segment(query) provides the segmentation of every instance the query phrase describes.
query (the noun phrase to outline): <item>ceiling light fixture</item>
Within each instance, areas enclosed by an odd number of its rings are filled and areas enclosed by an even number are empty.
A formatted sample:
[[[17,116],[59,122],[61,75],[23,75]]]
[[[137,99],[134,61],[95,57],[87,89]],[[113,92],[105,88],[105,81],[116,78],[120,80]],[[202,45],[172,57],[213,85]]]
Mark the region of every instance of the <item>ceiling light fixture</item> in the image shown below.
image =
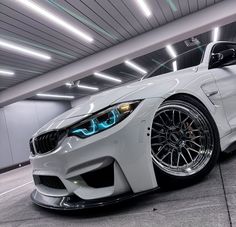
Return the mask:
[[[75,34],[86,41],[91,42],[93,41],[93,38],[81,30],[78,29],[74,26],[65,21],[60,17],[52,13],[48,10],[30,0],[15,0],[17,1],[25,6],[30,9],[44,17],[58,25],[71,32]]]
[[[64,84],[69,87],[73,87],[75,85],[74,82],[68,82]]]
[[[6,76],[14,76],[15,74],[15,72],[3,69],[0,69],[0,77],[1,75]]]
[[[108,80],[113,81],[119,83],[123,82],[122,81],[122,80],[109,75],[107,75],[103,73],[96,72],[93,74],[97,77]]]
[[[49,60],[52,58],[49,55],[45,54],[44,54],[33,49],[29,48],[26,47],[15,43],[0,39],[0,48],[3,48],[8,50],[17,52],[23,54],[33,57],[45,60]]]
[[[175,12],[178,11],[178,10],[174,2],[172,1],[174,0],[166,0],[166,1],[169,5],[171,9]]]
[[[93,90],[97,90],[98,92],[99,88],[85,85],[77,84],[77,87],[82,89]]]
[[[51,94],[37,94],[38,97],[43,97],[56,98],[69,99],[73,99],[76,97],[72,96],[61,95]]]
[[[68,82],[69,83],[65,83],[65,85],[70,87],[71,85],[72,87],[72,84]]]
[[[172,63],[173,69],[173,71],[176,72],[177,70],[177,61],[175,61]]]
[[[151,12],[151,11],[148,6],[146,2],[144,1],[146,0],[136,0],[141,10],[142,10],[146,17],[150,17],[152,13]]]
[[[177,54],[173,47],[171,45],[167,45],[166,48],[171,57],[176,58],[177,56]]]
[[[218,41],[219,37],[219,27],[215,27],[217,28],[214,28],[213,33],[213,42],[214,42]]]
[[[147,71],[145,69],[133,62],[128,60],[126,60],[125,63],[126,65],[139,72],[143,74],[147,74]]]

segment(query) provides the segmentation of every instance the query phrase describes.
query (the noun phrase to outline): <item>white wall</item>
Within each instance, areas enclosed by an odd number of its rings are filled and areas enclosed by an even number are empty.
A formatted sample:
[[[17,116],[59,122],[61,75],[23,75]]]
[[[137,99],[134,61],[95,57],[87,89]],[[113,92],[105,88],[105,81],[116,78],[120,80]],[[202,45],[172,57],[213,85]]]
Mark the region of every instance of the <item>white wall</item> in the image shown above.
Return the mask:
[[[71,101],[71,105],[72,107],[76,107],[76,106],[80,105],[81,102],[89,100],[91,96],[85,96],[85,97],[78,99],[73,100]]]
[[[43,101],[24,101],[18,102],[2,108],[0,108],[0,169],[19,163],[29,160],[29,140],[33,134],[41,127],[50,120],[60,114],[71,108],[70,103],[63,102]]]

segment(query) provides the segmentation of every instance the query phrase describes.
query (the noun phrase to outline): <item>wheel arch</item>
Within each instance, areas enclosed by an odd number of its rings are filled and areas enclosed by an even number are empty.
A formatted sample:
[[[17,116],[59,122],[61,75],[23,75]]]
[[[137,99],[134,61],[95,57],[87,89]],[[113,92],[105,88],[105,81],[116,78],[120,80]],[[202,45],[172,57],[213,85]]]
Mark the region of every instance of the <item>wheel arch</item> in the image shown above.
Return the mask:
[[[206,106],[200,99],[193,95],[188,93],[176,93],[178,94],[174,94],[167,97],[164,101],[165,102],[171,100],[182,100],[182,101],[186,100],[186,98],[194,99],[196,101],[200,103],[210,112]]]
[[[162,102],[164,103],[171,100],[178,100],[185,101],[189,102],[191,99],[194,100],[202,105],[208,112],[214,122],[217,129],[217,132],[220,140],[220,134],[218,126],[216,121],[213,115],[212,114],[212,113],[207,106],[202,100],[195,96],[191,94],[182,92],[180,93],[173,94],[165,98],[166,99]],[[190,103],[193,104],[194,106],[194,103]]]

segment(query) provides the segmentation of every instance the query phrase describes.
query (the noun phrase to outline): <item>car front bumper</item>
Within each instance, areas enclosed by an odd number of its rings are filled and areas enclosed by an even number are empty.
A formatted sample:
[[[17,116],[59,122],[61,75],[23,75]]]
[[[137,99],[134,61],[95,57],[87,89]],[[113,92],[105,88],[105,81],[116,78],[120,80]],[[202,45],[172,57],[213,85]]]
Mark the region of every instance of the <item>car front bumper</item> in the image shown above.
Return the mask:
[[[35,189],[31,194],[31,200],[37,205],[44,208],[56,210],[80,210],[94,208],[103,207],[112,205],[141,196],[150,193],[157,191],[159,189],[157,186],[156,188],[142,192],[136,193],[125,193],[117,196],[104,198],[95,200],[84,200],[78,197],[73,195],[60,197],[52,197],[44,195],[40,193]]]
[[[106,205],[131,198],[158,187],[155,176],[151,154],[150,137],[153,117],[159,106],[164,101],[160,98],[151,98],[142,101],[132,114],[120,123],[109,129],[100,133],[85,139],[81,139],[76,137],[67,137],[57,149],[48,154],[32,156],[30,159],[33,167],[33,174],[36,190],[32,193],[31,197],[34,203],[44,207],[56,209],[79,209]],[[99,185],[90,185],[88,182],[95,179]],[[113,171],[112,180],[107,180],[112,176],[107,174],[108,171]],[[51,182],[44,184],[44,178]],[[106,180],[110,181],[110,184],[106,184]],[[55,177],[56,182],[52,185]],[[99,184],[99,180],[104,183]]]

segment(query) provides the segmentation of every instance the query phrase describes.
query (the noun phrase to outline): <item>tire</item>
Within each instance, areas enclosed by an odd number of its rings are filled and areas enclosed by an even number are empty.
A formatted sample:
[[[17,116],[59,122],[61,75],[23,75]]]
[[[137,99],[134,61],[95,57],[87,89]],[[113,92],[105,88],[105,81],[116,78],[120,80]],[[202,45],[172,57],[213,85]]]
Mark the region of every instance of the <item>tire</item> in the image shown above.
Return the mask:
[[[151,139],[151,143],[153,163],[158,185],[163,188],[173,188],[186,186],[194,183],[202,179],[212,170],[218,159],[220,151],[220,146],[218,129],[212,117],[209,112],[203,104],[194,98],[188,96],[182,95],[181,99],[177,97],[176,99],[165,101],[159,108],[155,115],[152,126]]]

